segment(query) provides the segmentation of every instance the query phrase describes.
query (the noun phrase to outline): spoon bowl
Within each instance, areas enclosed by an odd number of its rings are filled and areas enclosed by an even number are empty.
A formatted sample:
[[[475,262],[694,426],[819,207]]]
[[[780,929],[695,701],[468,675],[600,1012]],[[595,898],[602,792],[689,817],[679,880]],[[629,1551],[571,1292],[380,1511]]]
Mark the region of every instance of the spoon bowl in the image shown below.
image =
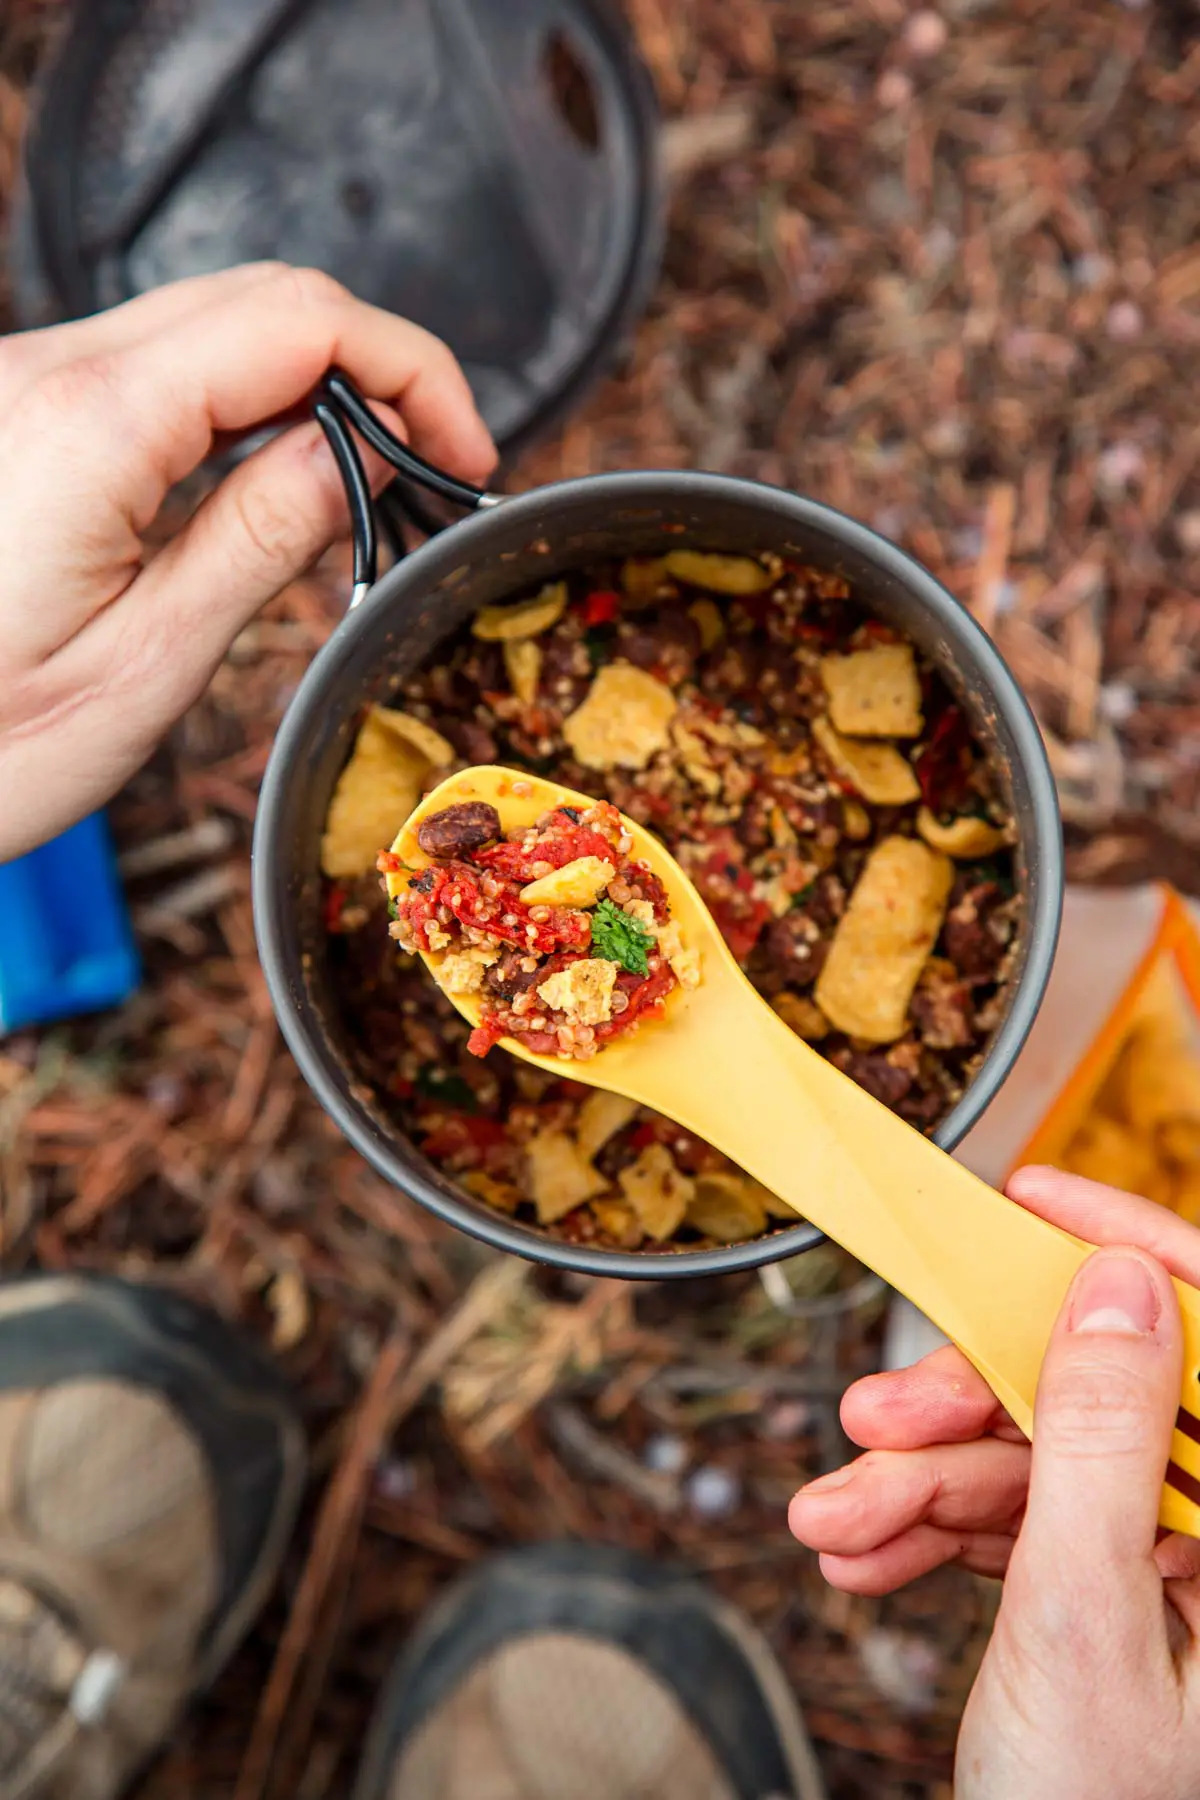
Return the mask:
[[[675,988],[667,998],[663,1016],[609,1042],[592,1060],[569,1063],[571,1080],[615,1092],[661,1111],[700,1136],[707,1136],[705,1090],[718,1072],[705,1061],[748,1002],[791,1040],[793,1035],[762,1001],[732,956],[696,888],[675,859],[645,827],[622,815],[622,825],[632,840],[632,855],[652,868],[666,888],[672,916],[687,947],[698,952],[702,969],[698,988]],[[545,814],[565,805],[586,811],[595,800],[561,784],[497,766],[474,767],[446,779],[422,800],[390,846],[414,875],[433,861],[419,846],[417,831],[426,818],[450,806],[478,800],[496,807],[504,833],[532,826]],[[545,1072],[562,1077],[565,1059],[530,1052],[517,1038],[503,1038],[500,1047]],[[449,994],[452,1004],[472,1026],[479,1025],[483,1002],[478,994]],[[410,876],[399,872],[386,876],[390,898],[406,890]],[[436,981],[443,952],[420,952]]]

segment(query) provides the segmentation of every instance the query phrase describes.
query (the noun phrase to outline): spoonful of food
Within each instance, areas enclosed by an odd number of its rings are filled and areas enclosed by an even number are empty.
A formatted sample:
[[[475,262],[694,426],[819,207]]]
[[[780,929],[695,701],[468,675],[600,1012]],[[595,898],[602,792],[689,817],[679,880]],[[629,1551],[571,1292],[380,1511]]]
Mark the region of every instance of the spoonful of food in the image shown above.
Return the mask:
[[[448,777],[421,802],[380,860],[391,901],[392,933],[405,949],[418,953],[472,1030],[470,1049],[481,1055],[497,1044],[536,1066],[649,1106],[710,1143],[913,1301],[966,1353],[1021,1428],[1030,1434],[1038,1374],[1048,1338],[1072,1278],[1091,1248],[998,1194],[811,1049],[762,999],[739,968],[690,879],[656,838],[612,806],[532,775],[485,765]],[[922,937],[931,891],[949,879],[941,859],[915,839],[896,836],[879,845],[854,895],[821,977],[825,992],[844,1009],[907,1006],[904,954],[923,960],[933,945]],[[1177,1280],[1186,1338],[1184,1390],[1160,1515],[1163,1526],[1200,1537],[1200,1293]],[[891,957],[877,955],[881,930],[894,938]]]

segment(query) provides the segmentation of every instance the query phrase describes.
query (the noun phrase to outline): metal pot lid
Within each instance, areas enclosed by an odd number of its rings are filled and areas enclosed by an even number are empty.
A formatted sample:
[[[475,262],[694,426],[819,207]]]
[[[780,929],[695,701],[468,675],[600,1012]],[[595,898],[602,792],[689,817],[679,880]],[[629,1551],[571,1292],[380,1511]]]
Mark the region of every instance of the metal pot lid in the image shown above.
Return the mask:
[[[656,111],[650,80],[607,0],[272,0],[84,0],[43,83],[25,152],[25,202],[14,249],[14,291],[25,323],[85,314],[171,280],[265,257],[327,269],[364,298],[426,325],[457,351],[498,444],[510,450],[560,417],[598,373],[640,311],[657,268],[662,233]]]

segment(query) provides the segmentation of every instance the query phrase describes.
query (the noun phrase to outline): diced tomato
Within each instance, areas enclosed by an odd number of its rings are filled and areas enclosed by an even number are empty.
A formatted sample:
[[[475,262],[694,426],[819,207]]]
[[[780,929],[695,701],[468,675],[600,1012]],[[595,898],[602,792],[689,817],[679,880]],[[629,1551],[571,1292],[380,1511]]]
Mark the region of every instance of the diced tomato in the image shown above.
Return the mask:
[[[530,918],[530,910],[510,887],[493,899],[482,894],[479,873],[466,863],[455,862],[436,868],[430,890],[422,893],[411,889],[397,901],[398,915],[408,920],[419,945],[428,949],[428,928],[435,918],[439,905],[444,905],[460,923],[487,932],[490,936],[537,954],[547,954],[560,948],[585,949],[591,942],[591,922],[585,913],[555,907],[547,920],[537,924]]]
[[[645,1121],[634,1130],[629,1139],[629,1147],[639,1154],[651,1145],[659,1140],[660,1127],[657,1121]]]
[[[708,835],[713,852],[696,873],[696,883],[731,953],[741,962],[753,949],[770,916],[768,905],[754,895],[754,878],[742,862],[744,851],[729,828],[719,828]]]
[[[669,796],[650,793],[639,794],[639,800],[652,817],[665,819],[672,815],[674,808],[674,804]]]
[[[494,1018],[488,1018],[473,1029],[468,1039],[467,1046],[469,1053],[481,1058],[486,1056],[490,1050],[505,1034],[503,1026]]]
[[[586,1099],[591,1091],[588,1086],[580,1082],[568,1079],[564,1079],[557,1084],[559,1093],[562,1099],[581,1100]]]
[[[630,1027],[634,1022],[661,1006],[667,996],[677,985],[676,977],[665,961],[659,969],[647,977],[639,979],[636,986],[629,991],[620,977],[617,984],[628,994],[629,1004],[625,1012],[595,1027],[596,1042],[608,1041]]]
[[[415,1087],[412,1081],[396,1076],[389,1084],[389,1091],[395,1097],[402,1099],[408,1099],[412,1097],[415,1091]]]
[[[376,860],[376,867],[379,873],[398,873],[404,871],[406,866],[399,855],[389,850],[382,850]]]
[[[713,918],[732,955],[740,962],[746,959],[754,948],[770,916],[770,911],[764,902],[753,900],[743,911],[737,902],[716,903],[710,907]]]
[[[420,1147],[423,1153],[435,1160],[458,1156],[468,1151],[481,1154],[506,1142],[506,1129],[500,1121],[480,1115],[453,1112],[443,1115],[433,1130],[421,1140]]]
[[[532,871],[538,863],[549,863],[555,870],[581,857],[592,856],[611,861],[615,855],[613,845],[597,831],[580,826],[561,813],[555,813],[548,829],[540,834],[528,848],[520,842],[502,842],[480,851],[475,860],[479,865],[504,878],[523,883],[533,879]]]
[[[589,594],[584,601],[584,623],[590,628],[611,623],[616,619],[621,606],[620,596],[612,591],[598,590]]]
[[[946,707],[937,720],[927,742],[914,759],[914,768],[925,804],[936,813],[958,809],[970,796],[969,778],[971,766],[971,738],[968,726],[960,708],[951,705]]]
[[[838,636],[837,629],[830,622],[816,618],[801,618],[796,627],[796,635],[800,640],[826,648],[834,646],[837,642]]]
[[[324,928],[328,934],[337,934],[340,930],[341,917],[347,898],[345,888],[335,883],[328,890],[325,897],[323,913]]]

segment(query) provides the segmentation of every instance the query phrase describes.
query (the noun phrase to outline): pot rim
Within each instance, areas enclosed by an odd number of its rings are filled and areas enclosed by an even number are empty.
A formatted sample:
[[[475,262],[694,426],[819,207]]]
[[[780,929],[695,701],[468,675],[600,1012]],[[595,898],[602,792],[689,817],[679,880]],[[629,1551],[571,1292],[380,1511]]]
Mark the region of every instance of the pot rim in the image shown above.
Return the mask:
[[[318,1034],[308,1032],[295,1001],[285,948],[285,896],[272,877],[277,820],[314,712],[327,703],[350,647],[397,598],[426,583],[431,585],[467,562],[500,514],[507,523],[528,516],[532,534],[544,509],[585,499],[612,504],[648,501],[657,490],[675,500],[717,496],[770,507],[802,527],[824,529],[916,596],[949,636],[998,706],[1029,785],[1031,840],[1040,867],[1034,905],[1029,916],[1026,958],[1010,1008],[974,1080],[932,1136],[948,1152],[971,1130],[1006,1079],[1033,1025],[1050,976],[1057,945],[1063,895],[1062,832],[1055,785],[1039,729],[1023,693],[989,637],[961,603],[916,559],[873,529],[820,501],[753,480],[709,472],[653,469],[589,475],[539,487],[476,512],[425,543],[380,579],[312,660],[281,722],[262,784],[253,840],[252,894],[256,939],[272,1003],[286,1043],[319,1103],[375,1171],[444,1221],[492,1246],[557,1269],[629,1279],[697,1277],[748,1270],[801,1253],[823,1241],[823,1234],[805,1220],[740,1244],[705,1249],[652,1252],[607,1250],[551,1238],[460,1196],[419,1168],[397,1171],[397,1160],[367,1116],[336,1084]]]

